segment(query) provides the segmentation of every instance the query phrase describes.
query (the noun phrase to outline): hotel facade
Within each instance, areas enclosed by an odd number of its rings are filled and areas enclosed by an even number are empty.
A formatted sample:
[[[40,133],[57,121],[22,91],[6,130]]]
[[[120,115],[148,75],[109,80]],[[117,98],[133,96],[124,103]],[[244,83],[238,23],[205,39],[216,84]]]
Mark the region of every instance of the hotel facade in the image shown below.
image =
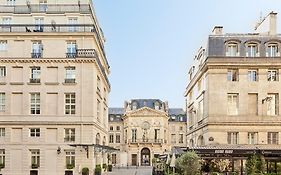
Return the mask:
[[[84,167],[92,174],[96,164],[107,163],[107,154],[101,147],[108,144],[108,94],[110,90],[110,85],[107,77],[109,73],[109,67],[104,50],[104,37],[97,21],[92,2],[87,0],[0,0],[0,7],[0,138],[0,175],[20,175],[24,174],[37,175],[63,174],[67,175],[80,174]]]
[[[169,108],[168,102],[164,102],[158,99],[131,99],[133,100],[125,101],[124,108],[109,108],[109,114],[108,118],[109,124],[109,146],[110,146],[120,150],[111,154],[111,160],[113,165],[118,166],[151,166],[152,164],[153,158],[157,158],[161,155],[172,154],[173,147],[186,147],[186,114],[184,110],[180,108]]]

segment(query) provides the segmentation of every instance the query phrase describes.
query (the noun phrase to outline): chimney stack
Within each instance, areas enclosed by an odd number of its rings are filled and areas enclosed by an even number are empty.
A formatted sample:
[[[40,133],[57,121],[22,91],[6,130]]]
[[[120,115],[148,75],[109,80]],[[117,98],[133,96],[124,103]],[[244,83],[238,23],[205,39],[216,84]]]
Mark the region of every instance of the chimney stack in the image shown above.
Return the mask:
[[[277,13],[276,13],[272,11],[273,12],[271,12],[259,22],[257,24],[255,27],[255,32],[257,33],[269,35],[276,35],[277,33]]]
[[[215,26],[212,32],[213,35],[222,35],[223,33],[223,26]]]

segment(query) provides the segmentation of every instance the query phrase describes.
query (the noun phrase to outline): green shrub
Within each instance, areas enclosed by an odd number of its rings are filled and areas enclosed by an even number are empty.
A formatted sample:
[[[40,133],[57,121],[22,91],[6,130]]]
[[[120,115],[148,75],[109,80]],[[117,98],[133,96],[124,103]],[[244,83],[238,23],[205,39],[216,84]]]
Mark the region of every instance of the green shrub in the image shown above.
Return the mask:
[[[176,169],[178,170],[177,172],[184,175],[195,175],[199,174],[199,171],[201,167],[200,160],[201,162],[201,158],[193,151],[189,151],[187,152],[176,159]]]

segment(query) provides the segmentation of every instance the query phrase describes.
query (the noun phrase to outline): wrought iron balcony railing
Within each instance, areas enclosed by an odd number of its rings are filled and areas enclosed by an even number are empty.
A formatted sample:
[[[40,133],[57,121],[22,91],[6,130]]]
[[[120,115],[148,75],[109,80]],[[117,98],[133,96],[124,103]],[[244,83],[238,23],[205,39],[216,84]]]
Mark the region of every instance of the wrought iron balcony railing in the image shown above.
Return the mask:
[[[77,82],[75,80],[77,79],[71,78],[66,78],[65,80],[65,84],[66,82],[68,84],[69,82],[69,84]]]
[[[0,32],[24,32],[29,33],[36,32],[36,34],[38,34],[37,32],[59,33],[63,33],[63,32],[67,33],[80,32],[96,32],[96,29],[94,25],[92,24],[71,24],[73,25],[65,24],[39,24],[41,25],[35,24],[0,24]]]
[[[55,14],[60,13],[82,13],[87,14],[91,13],[91,9],[89,4],[72,4],[74,5],[67,4],[61,5],[57,4],[47,5],[41,5],[37,4],[39,5],[21,5],[11,6],[1,5],[0,8],[0,13],[9,13],[20,14],[39,13]]]
[[[77,57],[81,57],[88,58],[97,57],[97,53],[96,53],[95,49],[77,49]]]
[[[31,58],[42,58],[42,53],[31,53]]]
[[[40,79],[38,78],[31,78],[30,81],[30,83],[40,83]]]

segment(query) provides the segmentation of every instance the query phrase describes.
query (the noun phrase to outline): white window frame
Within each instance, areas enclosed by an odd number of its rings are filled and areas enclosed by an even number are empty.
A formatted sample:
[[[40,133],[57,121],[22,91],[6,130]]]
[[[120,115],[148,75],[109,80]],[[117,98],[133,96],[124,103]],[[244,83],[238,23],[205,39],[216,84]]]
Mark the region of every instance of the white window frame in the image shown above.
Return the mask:
[[[16,4],[16,0],[7,0],[7,5],[10,6],[15,6]]]
[[[43,32],[44,18],[42,17],[37,18],[33,19],[35,20],[35,30],[41,32]]]
[[[277,132],[268,132],[267,137],[267,138],[268,143],[266,144],[279,144],[279,133]]]
[[[40,67],[31,67],[31,79],[34,79],[38,80],[39,79],[40,81],[41,69]]]
[[[40,137],[40,128],[29,128],[29,136],[32,137]]]
[[[248,135],[248,144],[258,144],[258,133],[256,132],[249,132]]]
[[[268,73],[267,79],[269,80],[267,81],[278,81],[278,78],[279,74],[277,69],[268,69],[267,73]]]
[[[5,167],[5,149],[0,149],[0,164],[3,164]]]
[[[230,115],[238,115],[239,107],[239,94],[237,93],[228,93],[227,96],[227,114]],[[237,109],[234,109],[235,108]]]
[[[73,66],[69,66],[71,67],[67,67],[65,68],[66,72],[65,79],[65,83],[75,83],[76,73],[76,68]]]
[[[228,144],[239,144],[239,132],[228,132],[227,135],[227,140]]]
[[[266,98],[267,106],[267,115],[271,116],[275,116],[278,115],[279,110],[278,106],[279,108],[279,95],[277,94],[268,94]]]
[[[78,18],[76,17],[69,17],[68,19],[68,23],[69,27],[68,28],[68,32],[76,32],[77,30],[77,26],[76,26],[78,23]]]
[[[101,111],[100,112],[101,107],[101,103],[99,99],[97,99],[97,109],[96,107],[97,113],[97,120],[100,121],[100,117]]]
[[[65,157],[66,162],[65,162],[67,167],[67,165],[71,165],[75,166],[75,150],[67,150],[66,152],[65,150],[66,159]]]
[[[31,151],[30,149],[31,157],[31,165],[35,164],[36,165],[40,166],[40,150],[38,149],[32,149]]]
[[[6,102],[6,94],[2,92],[0,92],[0,112],[5,112],[5,110],[6,104],[5,106]]]
[[[40,97],[40,93],[30,93],[30,114],[39,114],[41,113],[40,106],[40,100],[41,102]]]
[[[266,48],[266,57],[276,57],[280,56],[279,47],[280,46],[276,43],[271,43],[267,45]]]
[[[227,72],[227,80],[230,81],[239,81],[239,70],[237,69],[228,69]]]
[[[131,130],[132,134],[132,141],[130,142],[135,143],[137,140],[137,129],[133,129]]]
[[[76,94],[74,93],[65,93],[65,115],[75,115],[76,111]]]
[[[0,40],[0,51],[7,51],[7,40]]]
[[[258,70],[248,70],[248,81],[253,82],[258,81]]]
[[[114,134],[109,134],[109,143],[114,143]]]
[[[4,66],[0,66],[0,77],[6,77],[6,67]]]
[[[227,42],[226,51],[226,56],[233,57],[239,56],[240,55],[239,50],[239,45],[238,43],[230,42],[228,44]]]
[[[75,135],[75,128],[65,128],[64,131],[64,142],[75,142],[75,138],[76,140]]]
[[[118,132],[115,136],[115,143],[121,143],[121,136]]]
[[[249,43],[248,45],[247,43],[246,52],[246,57],[258,57],[259,55],[259,44],[257,43]]]
[[[0,128],[0,138],[3,137],[5,137],[5,128]]]
[[[76,54],[77,50],[77,46],[76,41],[67,41],[67,54]]]

